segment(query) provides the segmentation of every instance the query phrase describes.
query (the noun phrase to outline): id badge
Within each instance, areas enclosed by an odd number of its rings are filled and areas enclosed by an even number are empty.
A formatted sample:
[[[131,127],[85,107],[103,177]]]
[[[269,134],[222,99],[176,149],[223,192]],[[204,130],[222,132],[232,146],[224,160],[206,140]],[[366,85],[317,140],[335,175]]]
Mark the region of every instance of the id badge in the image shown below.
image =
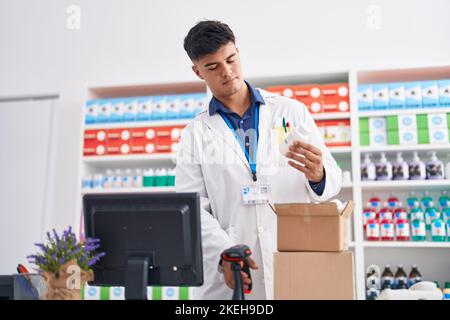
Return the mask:
[[[242,189],[242,196],[244,205],[266,204],[269,203],[269,195],[270,191],[269,186],[268,184],[255,184],[248,186],[244,186]]]

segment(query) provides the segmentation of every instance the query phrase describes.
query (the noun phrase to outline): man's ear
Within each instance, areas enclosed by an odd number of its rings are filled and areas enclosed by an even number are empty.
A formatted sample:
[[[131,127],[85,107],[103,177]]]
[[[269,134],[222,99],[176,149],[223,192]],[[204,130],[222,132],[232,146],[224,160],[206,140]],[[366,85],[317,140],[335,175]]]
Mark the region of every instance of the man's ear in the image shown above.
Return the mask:
[[[201,75],[197,67],[198,66],[193,65],[192,68],[192,69],[197,76],[202,80],[204,80],[204,79]]]

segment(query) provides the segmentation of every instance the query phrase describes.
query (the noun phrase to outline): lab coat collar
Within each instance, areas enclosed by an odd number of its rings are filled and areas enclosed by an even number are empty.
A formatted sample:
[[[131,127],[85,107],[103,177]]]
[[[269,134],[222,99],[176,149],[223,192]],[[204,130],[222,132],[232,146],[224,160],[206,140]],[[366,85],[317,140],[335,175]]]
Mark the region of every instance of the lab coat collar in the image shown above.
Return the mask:
[[[269,141],[271,129],[271,121],[273,109],[272,97],[275,95],[262,89],[255,89],[260,92],[266,103],[260,105],[259,116],[259,135],[257,155],[257,175],[258,173],[259,163],[263,162],[265,155],[269,155]],[[250,171],[250,167],[243,151],[239,143],[218,112],[212,115],[207,112],[204,119],[207,126],[230,147]]]

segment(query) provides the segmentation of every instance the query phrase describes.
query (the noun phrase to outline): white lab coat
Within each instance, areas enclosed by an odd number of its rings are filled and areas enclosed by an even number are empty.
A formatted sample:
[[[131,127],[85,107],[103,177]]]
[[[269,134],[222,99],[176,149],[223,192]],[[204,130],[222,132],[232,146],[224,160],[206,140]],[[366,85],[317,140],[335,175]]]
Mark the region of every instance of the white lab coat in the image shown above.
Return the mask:
[[[243,187],[253,183],[249,165],[237,140],[218,112],[211,117],[208,110],[198,115],[182,132],[178,148],[176,175],[176,192],[199,192],[201,199],[201,218],[203,253],[204,285],[196,289],[194,295],[196,299],[231,299],[232,291],[225,284],[223,274],[217,270],[222,250],[237,244],[247,244],[251,249],[253,258],[259,266],[259,270],[252,270],[253,288],[252,293],[246,296],[247,299],[273,299],[273,254],[277,249],[277,224],[276,215],[268,204],[260,205],[244,205],[241,193]],[[337,195],[340,190],[342,181],[340,169],[326,147],[314,122],[306,107],[298,101],[258,89],[264,99],[266,104],[260,106],[259,123],[259,140],[257,154],[257,170],[258,182],[270,184],[270,202],[275,203],[284,203],[325,201]],[[282,116],[294,127],[305,124],[312,130],[311,143],[322,150],[326,178],[324,193],[320,197],[313,191],[303,173],[289,166],[286,158],[281,155],[278,148],[278,141],[272,129],[279,126]]]

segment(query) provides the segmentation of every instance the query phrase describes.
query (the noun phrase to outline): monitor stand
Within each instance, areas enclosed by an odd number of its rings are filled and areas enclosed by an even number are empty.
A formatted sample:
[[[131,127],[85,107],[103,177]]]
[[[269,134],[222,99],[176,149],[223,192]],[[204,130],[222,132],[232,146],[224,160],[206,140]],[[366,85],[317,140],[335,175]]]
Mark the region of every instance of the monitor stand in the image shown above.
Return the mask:
[[[146,256],[129,256],[127,262],[127,266],[125,278],[125,300],[147,300],[147,294],[148,274],[150,259],[150,257]]]

